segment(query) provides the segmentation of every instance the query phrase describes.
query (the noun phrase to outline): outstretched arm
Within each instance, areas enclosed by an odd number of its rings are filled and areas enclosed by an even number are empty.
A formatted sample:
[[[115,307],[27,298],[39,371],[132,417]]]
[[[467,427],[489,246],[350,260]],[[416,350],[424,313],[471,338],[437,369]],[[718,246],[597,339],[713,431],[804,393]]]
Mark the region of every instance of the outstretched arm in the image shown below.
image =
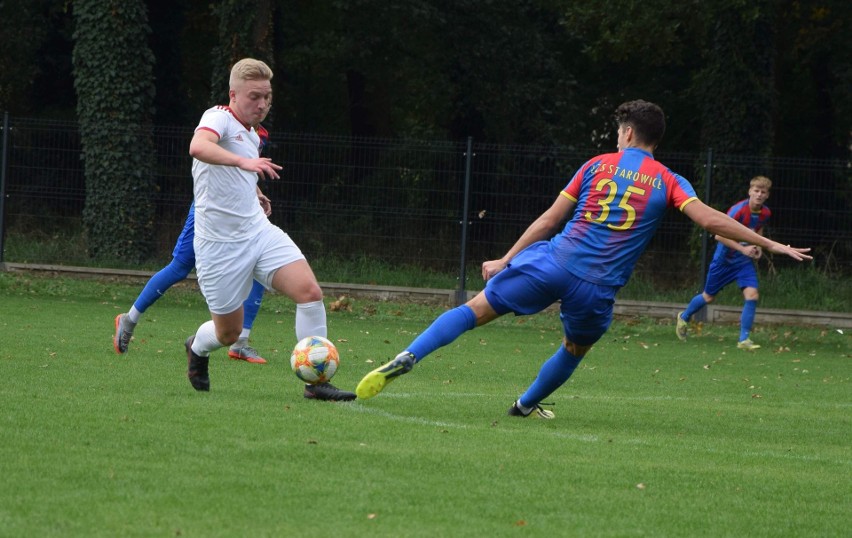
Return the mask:
[[[556,231],[558,227],[573,211],[576,202],[560,193],[554,203],[531,224],[516,242],[502,258],[484,262],[482,266],[482,273],[483,279],[487,280],[505,268],[514,256],[531,244],[549,237]]]
[[[808,248],[799,248],[781,244],[764,237],[744,226],[729,216],[710,207],[699,200],[690,203],[683,208],[683,213],[697,224],[708,231],[730,240],[746,242],[763,248],[775,254],[783,254],[799,261],[813,259],[806,253],[812,249]]]

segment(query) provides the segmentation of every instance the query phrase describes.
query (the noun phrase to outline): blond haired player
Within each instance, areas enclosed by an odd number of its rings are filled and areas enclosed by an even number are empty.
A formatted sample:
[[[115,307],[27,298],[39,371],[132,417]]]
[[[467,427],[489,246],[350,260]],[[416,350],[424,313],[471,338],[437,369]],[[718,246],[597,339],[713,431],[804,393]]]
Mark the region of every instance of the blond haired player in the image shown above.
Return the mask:
[[[750,335],[754,320],[758,298],[758,277],[754,261],[762,256],[762,247],[745,242],[739,242],[717,235],[718,244],[709,268],[704,290],[693,298],[684,310],[676,316],[676,335],[681,341],[686,340],[688,331],[688,322],[695,313],[713,300],[718,293],[729,284],[736,281],[744,296],[744,305],[740,320],[740,332],[737,348],[752,351],[762,347],[751,340]],[[771,213],[765,202],[769,198],[772,182],[768,177],[758,175],[751,179],[747,198],[736,203],[728,210],[727,215],[762,236]]]
[[[243,302],[250,293],[253,278],[296,302],[295,332],[297,341],[308,336],[327,336],[326,317],[322,291],[304,255],[288,235],[270,222],[258,201],[258,177],[277,179],[282,167],[259,154],[260,133],[266,134],[260,123],[268,114],[272,100],[272,70],[262,61],[246,57],[232,67],[229,83],[229,105],[215,106],[204,112],[191,141],[189,151],[193,159],[192,173],[194,182],[196,271],[200,288],[207,302],[212,320],[201,325],[185,342],[188,361],[188,377],[195,390],[209,391],[209,355],[213,350],[233,344],[240,336],[243,322]],[[355,398],[354,393],[342,391],[327,383],[305,386],[305,397],[327,400],[350,400]]]

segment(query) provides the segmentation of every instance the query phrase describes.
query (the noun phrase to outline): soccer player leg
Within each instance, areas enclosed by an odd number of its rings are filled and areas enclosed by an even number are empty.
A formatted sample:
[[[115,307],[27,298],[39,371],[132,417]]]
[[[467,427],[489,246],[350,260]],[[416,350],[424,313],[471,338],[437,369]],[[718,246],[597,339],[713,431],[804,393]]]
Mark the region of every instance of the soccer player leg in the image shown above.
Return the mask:
[[[228,351],[229,358],[255,364],[266,364],[266,361],[255,348],[250,345],[249,339],[252,328],[260,307],[265,289],[264,285],[258,281],[254,279],[250,294],[243,304],[243,327],[241,332],[237,341],[231,345]]]
[[[454,341],[465,332],[490,322],[504,314],[511,312],[518,312],[514,308],[512,300],[513,296],[509,289],[516,286],[516,279],[511,276],[513,272],[511,268],[507,268],[487,282],[486,289],[479,293],[465,304],[443,313],[407,347],[403,353],[412,355],[417,363],[433,351]],[[507,296],[511,297],[507,303],[502,300]],[[504,289],[504,293],[499,292]]]
[[[709,267],[707,276],[703,292],[695,295],[686,308],[680,315],[681,319],[688,322],[692,317],[696,313],[702,308],[713,301],[715,297],[723,287],[733,281],[734,277],[731,273],[727,264],[713,262]]]
[[[473,299],[466,304],[447,311],[434,320],[406,349],[397,355],[394,359],[370,372],[361,380],[356,388],[356,393],[359,399],[371,398],[383,390],[392,380],[410,371],[416,363],[435,350],[452,342],[465,332],[471,330],[477,326],[477,314],[474,309],[482,309],[493,312],[481,292]]]
[[[518,400],[516,405],[524,412],[538,407],[539,403],[565,383],[571,376],[580,362],[592,347],[606,332],[612,322],[614,300],[617,289],[611,286],[601,286],[580,280],[575,278],[569,293],[563,296],[560,315],[565,333],[563,344],[542,366],[534,382]]]
[[[305,259],[300,259],[282,266],[275,273],[272,279],[272,287],[292,299],[296,304],[295,327],[296,340],[299,341],[310,336],[316,336],[327,337],[327,317],[323,299],[323,293],[310,267]]]
[[[474,311],[468,303],[445,312],[433,321],[431,325],[412,341],[405,351],[412,354],[417,363],[433,351],[454,341],[463,333],[476,327],[477,317]],[[471,300],[471,302],[483,300],[485,296]]]
[[[255,269],[255,279],[285,295],[297,304],[295,324],[297,342],[309,336],[318,336],[327,337],[326,311],[323,301],[323,293],[309,264],[298,247],[289,236],[276,226],[268,224],[256,239],[256,248],[259,256]]]
[[[737,283],[742,290],[744,298],[744,306],[741,314],[739,344],[748,349],[755,349],[760,347],[750,341],[750,333],[752,329],[759,297],[757,273],[753,263],[747,263],[742,266],[737,277]]]
[[[194,255],[190,262],[176,258],[150,278],[128,312],[120,314],[116,317],[115,323],[116,331],[114,339],[114,348],[119,353],[125,353],[127,349],[136,326],[141,319],[141,315],[169,289],[172,285],[185,279],[194,265]]]
[[[144,313],[146,309],[164,295],[167,290],[175,284],[187,278],[188,275],[194,266],[194,258],[190,261],[182,259],[173,258],[170,263],[155,274],[149,280],[134,303],[134,308],[140,313]]]
[[[265,286],[260,282],[254,279],[250,295],[243,304],[244,308],[243,331],[240,338],[248,338],[250,332],[260,308],[265,290]]]

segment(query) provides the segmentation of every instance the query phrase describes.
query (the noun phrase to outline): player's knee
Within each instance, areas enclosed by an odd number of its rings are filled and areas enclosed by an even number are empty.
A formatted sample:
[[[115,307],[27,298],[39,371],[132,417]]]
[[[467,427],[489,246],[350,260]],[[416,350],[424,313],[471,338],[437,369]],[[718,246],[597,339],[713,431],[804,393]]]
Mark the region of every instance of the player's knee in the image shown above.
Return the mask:
[[[574,356],[580,358],[584,357],[592,347],[592,345],[580,345],[565,338],[563,340],[563,344],[568,352]]]
[[[233,330],[221,330],[217,329],[217,340],[225,346],[229,346],[235,343],[238,339],[241,333],[241,329],[237,329]]]
[[[301,297],[295,302],[299,303],[303,303],[321,301],[323,300],[323,293],[321,287],[315,282],[305,288]]]
[[[707,294],[705,291],[702,295],[703,295],[703,298],[706,303],[711,303],[714,301],[715,297],[715,296]]]
[[[755,289],[746,289],[745,291],[744,289],[744,294],[745,300],[753,301],[757,301],[759,298],[759,294],[757,290]]]

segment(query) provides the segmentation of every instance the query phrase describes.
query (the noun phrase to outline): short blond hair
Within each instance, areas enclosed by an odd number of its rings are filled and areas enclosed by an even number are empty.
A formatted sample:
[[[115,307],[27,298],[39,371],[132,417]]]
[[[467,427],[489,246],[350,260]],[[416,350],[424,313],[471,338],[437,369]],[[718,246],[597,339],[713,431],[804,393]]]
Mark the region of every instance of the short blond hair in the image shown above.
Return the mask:
[[[750,187],[758,187],[766,189],[767,191],[771,189],[772,182],[769,178],[759,175],[752,178],[750,182]]]
[[[273,77],[273,73],[270,67],[262,61],[251,58],[244,58],[237,62],[232,68],[230,73],[229,84],[230,89],[234,89],[240,82],[248,80],[271,80]]]

